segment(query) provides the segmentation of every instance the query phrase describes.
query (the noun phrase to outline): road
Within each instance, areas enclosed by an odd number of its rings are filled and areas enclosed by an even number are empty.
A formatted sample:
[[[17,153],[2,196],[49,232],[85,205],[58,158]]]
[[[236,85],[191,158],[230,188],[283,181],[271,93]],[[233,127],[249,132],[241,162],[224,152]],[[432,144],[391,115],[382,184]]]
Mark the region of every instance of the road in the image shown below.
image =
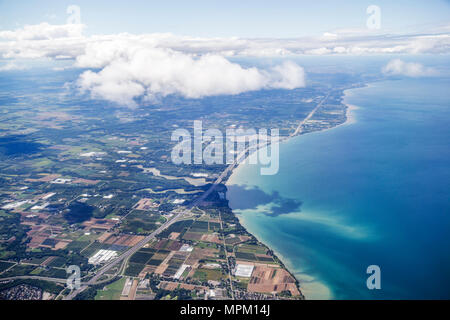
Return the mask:
[[[227,176],[242,160],[246,158],[245,155],[249,149],[247,148],[237,157],[236,161],[227,168],[216,180],[205,193],[204,193],[198,198],[185,210],[179,213],[172,219],[163,224],[159,228],[149,235],[147,236],[137,244],[109,263],[106,264],[98,270],[93,278],[76,290],[72,291],[69,295],[64,298],[64,300],[71,300],[90,286],[101,283],[100,278],[114,266],[130,257],[139,250],[146,244],[171,225],[179,220],[192,211],[192,209],[206,199]]]
[[[248,147],[238,155],[235,161],[226,168],[219,176],[209,189],[198,198],[184,211],[180,213],[173,218],[162,225],[156,230],[133,247],[128,250],[116,259],[100,268],[97,272],[95,276],[79,289],[71,292],[64,300],[70,300],[83,291],[90,285],[100,284],[99,279],[114,266],[130,257],[140,249],[157,235],[174,223],[178,221],[204,200],[214,191],[217,186],[221,184],[228,175],[242,162],[247,158],[247,154],[250,150],[250,147]],[[302,133],[303,125],[314,116],[315,112],[323,105],[330,95],[330,92],[308,115],[298,126],[294,132],[289,136],[292,137]],[[256,150],[267,145],[267,142],[253,147]]]
[[[326,97],[323,99],[321,101],[308,115],[304,120],[302,120],[296,129],[290,136],[291,137],[297,136],[298,135],[302,133],[302,131],[304,124],[312,118],[319,108],[323,105],[330,95],[332,93],[328,93]]]
[[[223,243],[224,249],[226,256],[227,263],[228,267],[228,273],[230,285],[232,300],[235,300],[235,296],[233,287],[233,283],[231,273],[231,268],[229,259],[228,252],[226,248],[226,242],[224,234],[223,236]],[[219,212],[219,217],[221,229],[222,231],[224,230],[223,225],[223,223],[220,211]]]
[[[17,277],[1,278],[0,281],[11,281],[23,279],[24,280],[39,280],[52,282],[66,284],[67,282],[67,280],[66,279],[54,278],[45,277],[35,276],[15,276]]]
[[[73,291],[67,296],[63,300],[71,300],[77,295],[85,290],[90,286],[102,283],[102,281],[98,281],[101,277],[117,264],[127,259],[139,250],[146,244],[153,239],[160,233],[171,225],[180,220],[184,216],[192,210],[192,208],[182,212],[178,213],[175,217],[161,225],[160,227],[142,240],[134,246],[129,249],[117,258],[101,267],[92,278],[78,289]]]
[[[214,190],[218,185],[222,183],[225,178],[240,164],[247,158],[247,154],[250,150],[250,147],[248,147],[238,155],[236,160],[231,164],[222,173],[216,180],[208,190],[208,191],[201,196],[199,200],[202,201],[208,197]],[[320,102],[308,115],[305,119],[300,122],[296,129],[288,138],[293,137],[302,133],[302,129],[304,124],[312,118],[317,111],[327,100],[331,93],[328,93],[326,97],[323,98]],[[257,144],[257,146],[253,146],[254,150],[255,151],[259,149],[268,145],[265,141],[264,143]]]

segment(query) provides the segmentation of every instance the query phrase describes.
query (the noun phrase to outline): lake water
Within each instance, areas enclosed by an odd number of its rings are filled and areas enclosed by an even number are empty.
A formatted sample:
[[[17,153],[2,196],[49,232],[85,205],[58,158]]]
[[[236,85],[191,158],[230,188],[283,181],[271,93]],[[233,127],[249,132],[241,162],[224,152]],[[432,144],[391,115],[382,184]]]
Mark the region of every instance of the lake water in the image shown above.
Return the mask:
[[[258,166],[242,165],[236,170],[229,181],[228,197],[231,206],[247,229],[275,251],[300,281],[304,294],[311,299],[387,299],[450,298],[450,79],[428,78],[383,81],[346,92],[345,102],[359,107],[350,113],[354,121],[329,130],[304,135],[291,139],[280,146],[280,172],[274,176],[260,176]],[[381,269],[381,290],[368,290],[366,284],[368,276],[366,270],[369,265],[378,265]]]

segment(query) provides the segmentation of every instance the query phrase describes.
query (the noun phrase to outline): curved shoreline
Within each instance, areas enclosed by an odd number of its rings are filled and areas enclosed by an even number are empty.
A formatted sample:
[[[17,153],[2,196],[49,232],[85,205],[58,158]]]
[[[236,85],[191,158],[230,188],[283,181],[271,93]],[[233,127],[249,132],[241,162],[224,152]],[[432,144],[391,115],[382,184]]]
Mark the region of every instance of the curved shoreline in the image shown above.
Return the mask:
[[[305,294],[305,290],[303,288],[302,283],[315,283],[316,291],[313,289],[306,290],[306,292],[310,291],[314,292],[311,296],[315,296],[317,297],[312,299],[321,299],[326,300],[333,299],[331,291],[328,287],[319,281],[315,281],[314,277],[305,273],[300,272],[294,273],[290,270],[295,270],[290,260],[286,258],[271,246],[265,244],[270,241],[262,241],[259,236],[249,231],[242,221],[243,220],[242,216],[238,214],[230,207],[242,227],[251,235],[270,249],[275,257],[280,261],[281,266],[287,270],[296,280],[300,291],[304,299],[308,298]],[[359,109],[359,107],[346,102],[346,97],[348,97],[348,91],[359,88],[361,87],[356,87],[343,90],[343,97],[342,104],[346,106],[345,111],[345,116],[346,118],[344,122],[328,128],[313,132],[322,132],[336,128],[345,125],[353,124],[357,122],[354,112],[355,110]],[[243,161],[233,168],[230,175],[226,178],[225,185],[230,185],[231,178],[237,169],[242,169],[242,165],[244,165],[246,161]],[[290,141],[293,138],[299,137],[310,132],[304,133],[299,132],[299,134],[286,137],[284,139],[280,139],[279,143]],[[319,290],[326,291],[321,294],[317,294]],[[299,277],[300,273],[304,275],[303,277]],[[266,148],[269,146],[265,146],[261,148]],[[365,83],[362,87],[367,86]],[[259,150],[258,148],[255,152]]]

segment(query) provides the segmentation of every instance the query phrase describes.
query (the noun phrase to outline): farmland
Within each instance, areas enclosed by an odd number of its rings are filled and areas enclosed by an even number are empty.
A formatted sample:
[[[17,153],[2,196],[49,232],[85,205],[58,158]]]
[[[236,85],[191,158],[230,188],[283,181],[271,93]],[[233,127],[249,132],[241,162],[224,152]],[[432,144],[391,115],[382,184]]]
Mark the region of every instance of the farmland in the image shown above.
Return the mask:
[[[202,119],[204,128],[224,130],[237,125],[249,128],[280,128],[280,134],[285,137],[295,131],[299,121],[305,118],[317,105],[334,81],[332,77],[325,83],[313,80],[313,86],[288,91],[266,90],[231,96],[186,99],[176,96],[168,96],[159,103],[139,106],[133,109],[79,95],[67,96],[60,83],[68,83],[77,76],[75,70],[65,70],[54,76],[15,75],[22,86],[11,86],[8,82],[0,81],[2,108],[0,117],[0,278],[23,277],[66,278],[65,267],[79,265],[83,279],[90,279],[106,264],[139,244],[147,236],[182,213],[184,218],[172,224],[134,254],[104,274],[102,280],[133,278],[132,286],[145,297],[161,298],[181,296],[202,299],[213,290],[214,296],[226,299],[236,297],[245,299],[278,298],[255,285],[250,293],[242,283],[265,278],[240,280],[233,275],[238,263],[286,269],[272,252],[244,229],[228,206],[226,178],[202,201],[196,202],[226,169],[227,165],[178,165],[171,161],[171,152],[176,143],[170,139],[174,128],[192,129],[194,119]],[[345,121],[345,106],[341,102],[343,90],[336,90],[320,110],[321,126],[332,126]],[[93,298],[103,289],[92,286],[80,298]],[[302,298],[295,280],[294,287],[288,286],[293,298]],[[58,299],[66,297],[70,290],[65,290]],[[103,298],[117,298],[116,293]],[[321,129],[308,127],[307,132]],[[353,85],[354,80],[349,79],[347,85]],[[175,287],[166,283],[183,284]],[[271,107],[275,101],[278,109]]]

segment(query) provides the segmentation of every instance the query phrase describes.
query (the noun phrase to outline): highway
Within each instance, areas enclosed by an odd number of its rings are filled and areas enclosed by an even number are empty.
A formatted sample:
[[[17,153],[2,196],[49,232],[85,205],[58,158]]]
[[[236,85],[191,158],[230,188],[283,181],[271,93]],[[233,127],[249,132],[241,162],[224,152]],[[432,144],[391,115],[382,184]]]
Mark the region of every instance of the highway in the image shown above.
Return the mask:
[[[293,137],[298,135],[302,133],[303,126],[306,122],[310,120],[317,111],[325,102],[327,100],[331,93],[328,93],[326,97],[323,99],[321,101],[308,115],[305,119],[300,122],[296,129],[289,137]]]
[[[90,286],[102,283],[99,279],[112,268],[119,263],[129,258],[130,257],[158,235],[160,233],[171,225],[178,221],[189,212],[193,209],[188,209],[188,210],[177,214],[177,215],[170,220],[161,225],[159,228],[147,236],[137,244],[126,251],[117,258],[101,267],[92,278],[78,289],[73,291],[67,296],[63,300],[71,300],[77,295],[88,288]]]
[[[240,162],[246,158],[245,155],[249,149],[248,148],[239,155],[234,163],[227,167],[227,168],[216,180],[205,193],[204,193],[198,198],[187,208],[183,211],[177,213],[175,217],[161,225],[160,227],[124,253],[114,260],[106,264],[97,271],[94,277],[90,279],[87,283],[83,284],[79,289],[72,291],[69,295],[64,298],[64,300],[71,300],[90,286],[99,284],[103,281],[98,281],[101,277],[117,264],[129,258],[146,244],[153,239],[160,233],[171,225],[183,218],[186,214],[191,213],[192,209],[206,199],[215,189]]]

